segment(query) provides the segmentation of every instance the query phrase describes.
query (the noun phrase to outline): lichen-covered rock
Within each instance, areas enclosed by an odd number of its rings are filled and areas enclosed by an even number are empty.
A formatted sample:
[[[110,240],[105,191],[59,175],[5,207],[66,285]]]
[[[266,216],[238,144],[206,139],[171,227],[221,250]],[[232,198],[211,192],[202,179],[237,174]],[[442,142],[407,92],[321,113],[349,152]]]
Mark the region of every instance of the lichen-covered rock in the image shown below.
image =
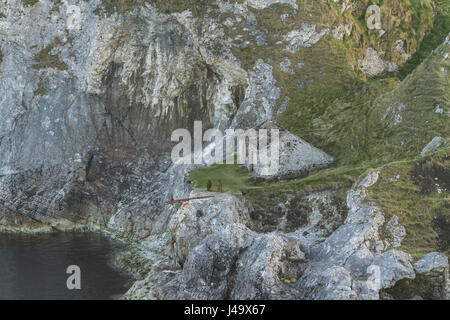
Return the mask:
[[[415,279],[414,267],[410,264],[413,259],[412,256],[401,251],[395,250],[391,250],[379,255],[375,257],[373,261],[373,265],[379,267],[380,281],[380,289],[390,288],[394,286],[396,282],[402,279]]]
[[[261,59],[256,61],[253,70],[249,72],[249,85],[246,90],[244,99],[232,122],[231,127],[238,129],[248,129],[258,125],[260,125],[269,120],[273,119],[275,106],[277,101],[280,97],[282,91],[276,86],[276,81],[273,75],[273,67],[265,62]]]
[[[406,236],[406,232],[405,227],[400,224],[397,216],[393,216],[386,224],[384,237],[385,247],[389,247],[390,246],[394,247],[398,247],[400,246],[402,241],[405,237]]]
[[[168,229],[172,235],[175,248],[177,255],[181,262],[184,262],[190,251],[209,235],[224,229],[227,225],[236,224],[248,225],[250,222],[249,211],[245,204],[235,196],[225,193],[212,193],[195,190],[190,193],[190,198],[206,196],[212,196],[212,198],[192,200],[181,205],[176,214],[173,215],[171,220],[168,225]]]
[[[324,36],[328,34],[330,30],[326,28],[316,32],[316,25],[312,24],[303,23],[299,30],[293,30],[288,33],[284,38],[284,39],[288,44],[284,50],[293,54],[297,53],[300,47],[310,47],[317,43]]]
[[[294,178],[304,176],[316,171],[330,167],[333,163],[333,157],[320,150],[289,132],[281,128],[274,124],[266,123],[260,128],[275,129],[279,129],[279,149],[278,166],[277,168],[272,160],[268,164],[258,161],[253,167],[253,176],[255,180],[276,180],[290,178]],[[273,141],[267,145],[267,154],[271,156],[272,145]],[[249,162],[246,166],[249,167]]]
[[[305,288],[303,288],[303,298],[314,300],[354,300],[357,298],[357,294],[352,287],[352,278],[349,271],[342,267],[334,266],[329,268],[328,268],[318,274],[307,283]],[[302,283],[303,286],[306,283]]]
[[[294,299],[297,295],[296,290],[287,285],[296,281],[300,276],[303,268],[304,254],[300,249],[300,242],[296,239],[273,233],[257,236],[251,245],[239,258],[236,263],[236,272],[230,298],[239,300],[270,299]]]
[[[394,286],[397,281],[404,279],[413,279],[415,275],[414,270],[410,262],[413,258],[404,252],[393,250],[382,253],[386,249],[380,235],[381,228],[384,224],[384,218],[382,213],[379,209],[364,202],[366,195],[366,189],[376,183],[379,175],[378,170],[370,173],[350,190],[347,197],[348,215],[344,223],[321,243],[310,249],[310,259],[302,276],[295,285],[303,298],[310,299],[379,299],[379,293],[381,289]],[[342,274],[342,281],[324,289],[318,284],[319,278],[326,284],[335,273]]]
[[[421,153],[422,156],[424,156],[428,153],[437,149],[444,141],[445,140],[441,137],[434,137],[423,149]]]
[[[231,288],[233,287],[233,279],[236,274],[236,265],[241,252],[251,246],[254,240],[257,235],[244,226],[237,224],[233,224],[220,231],[209,236],[200,244],[191,251],[184,265],[181,277],[185,286],[185,291],[189,292],[190,298],[199,299],[227,299]]]
[[[442,254],[437,252],[430,253],[413,265],[416,273],[416,280],[414,281],[414,285],[418,294],[425,299],[443,300],[448,299],[448,290],[449,268],[448,258]]]
[[[332,30],[332,34],[335,39],[339,40],[343,40],[345,35],[350,36],[353,27],[353,23],[349,23],[351,24],[343,25],[339,25]]]
[[[444,260],[435,254],[420,261],[412,272],[409,255],[398,251],[384,251],[401,245],[406,231],[395,216],[388,220],[375,204],[366,202],[367,189],[377,182],[379,171],[372,171],[348,192],[346,203],[335,199],[336,190],[323,190],[305,194],[296,189],[286,190],[284,201],[248,205],[245,194],[209,193],[192,189],[186,175],[201,165],[172,164],[168,153],[172,146],[169,135],[177,128],[192,129],[194,120],[202,120],[204,129],[250,129],[271,121],[285,121],[285,114],[293,120],[289,131],[307,135],[325,150],[335,151],[343,145],[348,152],[365,154],[366,136],[336,144],[349,128],[334,124],[335,117],[353,121],[365,120],[365,129],[373,134],[370,118],[345,118],[348,110],[361,107],[344,101],[345,109],[333,107],[363,81],[355,73],[358,67],[370,77],[397,70],[413,55],[424,35],[433,25],[433,7],[428,0],[419,11],[404,2],[383,1],[383,15],[392,8],[404,22],[399,29],[397,23],[387,24],[368,37],[363,23],[368,1],[347,0],[304,3],[292,0],[205,1],[199,3],[168,1],[49,1],[0,0],[0,231],[45,232],[83,228],[103,230],[134,243],[138,253],[131,255],[127,263],[140,265],[141,280],[135,283],[125,297],[143,299],[372,299],[400,296],[396,290],[406,288],[416,297],[444,299],[443,284],[448,277]],[[332,165],[334,158],[287,131],[281,130],[280,170],[266,179],[271,180],[300,177]],[[375,117],[389,120],[388,127],[397,129],[407,124],[414,103],[392,98]],[[445,120],[446,101],[436,101],[440,107],[430,103],[433,116]],[[441,47],[438,79],[446,75],[447,47]],[[166,201],[210,194],[215,197],[166,206]],[[429,139],[438,134],[442,137],[423,149],[426,156],[448,138],[438,130]],[[261,165],[253,168],[256,179],[264,179]],[[334,120],[324,122],[321,115]],[[350,132],[357,134],[356,125]],[[289,189],[290,181],[282,188]]]
[[[378,52],[371,48],[366,49],[366,54],[364,58],[359,60],[359,64],[362,71],[371,77],[379,76],[385,72],[393,72],[398,70],[398,66],[393,62],[384,60],[383,58],[384,52]]]

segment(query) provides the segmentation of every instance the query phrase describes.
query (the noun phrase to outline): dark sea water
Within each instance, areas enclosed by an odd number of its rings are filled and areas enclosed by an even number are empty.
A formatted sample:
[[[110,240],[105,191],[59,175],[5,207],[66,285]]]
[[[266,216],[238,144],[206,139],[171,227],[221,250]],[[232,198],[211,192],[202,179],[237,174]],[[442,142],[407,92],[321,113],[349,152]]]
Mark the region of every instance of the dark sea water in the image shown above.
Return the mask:
[[[112,266],[114,254],[127,249],[123,244],[98,233],[82,232],[78,233],[72,232],[62,233],[34,235],[16,234],[0,234],[0,300],[9,299],[114,299],[125,293],[132,283],[132,279],[129,275],[122,273]],[[66,283],[71,274],[66,273],[69,265],[78,265],[81,270],[81,290],[68,290]]]

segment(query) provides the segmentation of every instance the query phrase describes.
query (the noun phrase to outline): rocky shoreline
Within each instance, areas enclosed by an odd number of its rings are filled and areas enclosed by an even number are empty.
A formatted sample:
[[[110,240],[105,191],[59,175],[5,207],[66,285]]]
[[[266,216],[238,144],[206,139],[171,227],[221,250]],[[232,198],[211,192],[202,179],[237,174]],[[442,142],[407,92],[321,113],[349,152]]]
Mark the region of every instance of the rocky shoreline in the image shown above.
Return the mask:
[[[411,183],[417,199],[425,195],[435,200],[427,215],[444,214],[448,194],[445,133],[449,123],[446,98],[449,38],[437,45],[407,78],[386,78],[406,66],[427,32],[432,32],[435,9],[430,3],[417,13],[413,4],[385,1],[399,14],[374,35],[363,29],[366,3],[352,0],[319,2],[306,6],[297,1],[247,0],[178,6],[169,0],[163,9],[150,1],[118,3],[100,0],[37,1],[1,0],[0,13],[0,159],[0,232],[60,232],[74,230],[96,230],[129,243],[133,248],[116,262],[125,270],[131,271],[140,277],[123,297],[129,299],[448,299],[448,262],[445,224],[440,232],[430,231],[442,254],[435,251],[437,245],[421,247],[420,260],[403,250],[411,226],[401,222],[410,211],[383,207],[368,194],[378,184],[385,165],[415,161],[432,136],[441,135],[439,143],[425,149],[423,167]],[[172,132],[178,127],[191,131],[196,120],[216,130],[261,128],[282,123],[281,141],[280,172],[264,179],[258,166],[250,169],[253,180],[230,179],[229,184],[247,183],[247,191],[262,190],[258,199],[240,192],[208,192],[189,175],[205,165],[182,165],[171,162]],[[410,167],[383,184],[384,190],[392,190],[396,182],[410,176]],[[412,15],[419,20],[394,29],[393,25]],[[204,196],[212,197],[167,205],[172,200]],[[264,192],[273,188],[281,196],[269,199]],[[383,8],[384,15],[392,8]]]

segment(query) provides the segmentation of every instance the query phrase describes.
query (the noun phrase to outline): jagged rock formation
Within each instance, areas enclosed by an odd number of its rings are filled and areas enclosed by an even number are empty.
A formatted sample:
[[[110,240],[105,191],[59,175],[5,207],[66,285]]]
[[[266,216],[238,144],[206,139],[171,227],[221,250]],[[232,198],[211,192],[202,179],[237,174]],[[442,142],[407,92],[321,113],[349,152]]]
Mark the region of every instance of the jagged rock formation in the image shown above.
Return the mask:
[[[161,276],[161,272],[150,272],[149,278],[135,284],[128,294],[130,298],[142,293],[143,287],[150,288],[147,298],[182,299],[379,299],[381,294],[386,297],[386,290],[398,298],[398,292],[405,294],[395,286],[399,283],[414,279],[414,294],[425,298],[446,299],[447,294],[448,266],[447,258],[437,253],[432,253],[412,266],[412,256],[398,250],[385,250],[395,245],[388,241],[391,237],[382,213],[377,207],[364,203],[366,189],[377,182],[379,172],[372,172],[350,191],[347,197],[348,215],[344,222],[326,238],[320,238],[320,234],[316,234],[314,239],[307,239],[301,229],[291,233],[275,232],[260,234],[256,233],[243,203],[233,197],[220,195],[214,200],[191,200],[192,204],[182,205],[174,218],[177,224],[168,230],[172,234],[173,252],[182,268]],[[194,220],[190,217],[200,213],[201,218]],[[216,207],[219,198],[223,207]],[[168,268],[158,265],[153,268]],[[225,207],[230,214],[223,213]]]
[[[278,149],[278,157],[277,168],[273,168],[274,164],[270,162],[266,164],[261,161],[252,166],[253,176],[255,180],[271,180],[293,178],[305,176],[313,172],[330,167],[333,163],[333,157],[332,157],[303,140],[297,137],[288,131],[281,128],[275,124],[264,123],[259,129],[267,129],[270,138],[270,130],[279,129]],[[266,148],[265,153],[271,157],[271,153],[274,148],[272,147],[273,141],[271,141]],[[248,161],[246,165],[249,169],[251,164]]]
[[[366,172],[373,164],[376,168],[395,160],[410,160],[398,154],[419,155],[426,143],[439,134],[444,142],[448,133],[448,39],[403,81],[378,79],[362,84],[363,78],[383,75],[406,66],[432,25],[435,11],[430,0],[416,13],[414,1],[386,1],[381,13],[397,12],[393,19],[370,37],[362,26],[368,1],[326,1],[307,6],[301,1],[277,0],[216,1],[209,3],[187,1],[181,6],[148,0],[119,2],[70,0],[58,1],[0,0],[0,231],[41,232],[79,228],[100,229],[135,244],[131,260],[144,261],[140,271],[143,276],[125,295],[131,299],[312,299],[447,298],[448,264],[446,256],[434,252],[413,265],[412,255],[402,250],[409,247],[412,228],[400,210],[395,214],[377,195],[387,190],[398,190],[397,183],[411,183],[410,189],[427,194],[438,188],[437,194],[447,195],[445,153],[435,163],[431,157],[393,177],[387,168]],[[193,188],[188,173],[202,166],[172,164],[170,133],[177,128],[192,129],[194,120],[201,120],[205,129],[252,128],[276,120],[289,130],[282,133],[281,171],[274,179],[300,178],[243,188],[243,193],[212,193],[213,199],[193,200],[184,204],[164,205],[166,201],[211,193]],[[441,206],[433,209],[440,228],[435,228],[442,253],[448,250],[448,219]],[[265,189],[272,189],[285,198],[266,205]],[[435,140],[423,153],[428,156],[446,144]],[[336,167],[300,180],[303,176],[331,166],[334,157]],[[260,199],[251,198],[249,190],[259,193]],[[433,90],[423,89],[423,83],[432,84]],[[371,162],[374,154],[380,154],[380,160]],[[427,120],[422,128],[417,116]],[[311,189],[297,189],[311,182]],[[419,172],[409,180],[412,171]],[[259,166],[254,171],[259,178]]]

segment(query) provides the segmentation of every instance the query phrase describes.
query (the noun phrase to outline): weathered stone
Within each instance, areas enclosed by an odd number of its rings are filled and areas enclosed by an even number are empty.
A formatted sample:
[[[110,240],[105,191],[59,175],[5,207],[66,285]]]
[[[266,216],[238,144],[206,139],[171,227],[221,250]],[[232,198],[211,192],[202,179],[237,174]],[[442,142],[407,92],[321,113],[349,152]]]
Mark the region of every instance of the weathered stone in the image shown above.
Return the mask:
[[[194,190],[189,197],[192,198],[206,196],[213,196],[213,198],[194,200],[182,204],[177,213],[173,215],[168,227],[169,232],[171,232],[176,253],[181,262],[184,262],[190,251],[209,235],[224,229],[227,225],[234,224],[239,224],[248,225],[250,221],[248,209],[243,202],[236,197],[226,193],[211,193]]]
[[[227,227],[223,230],[209,236],[199,245],[190,252],[183,269],[182,277],[183,283],[185,283],[186,289],[194,299],[224,299],[229,298],[228,294],[233,285],[232,280],[236,272],[236,262],[241,252],[250,246],[253,242],[256,235],[244,226],[234,224]]]
[[[390,250],[374,258],[373,265],[378,266],[380,275],[380,288],[384,289],[393,287],[398,280],[405,279],[415,279],[415,274],[411,262],[413,260],[412,256],[401,251],[395,250]]]
[[[329,34],[330,30],[326,28],[316,32],[316,25],[312,24],[303,23],[299,30],[293,30],[288,33],[284,38],[285,42],[289,42],[285,50],[293,54],[297,53],[300,47],[310,47],[317,43],[323,37],[328,34]]]
[[[448,293],[449,265],[447,257],[437,252],[434,252],[427,255],[416,263],[413,265],[416,272],[416,279],[413,284],[416,288],[417,293],[422,297],[426,299],[435,299],[437,300],[442,299],[444,300],[448,298]]]
[[[423,149],[421,153],[422,156],[424,156],[428,153],[435,150],[437,148],[443,143],[444,139],[441,137],[434,137]]]
[[[197,1],[194,11],[158,10],[151,1],[118,3],[111,1],[41,1],[2,0],[0,11],[0,231],[47,232],[85,228],[103,230],[134,243],[136,251],[131,254],[129,265],[138,264],[143,279],[136,282],[124,297],[131,299],[352,299],[404,298],[397,291],[408,292],[407,298],[445,299],[443,284],[447,278],[444,260],[434,254],[416,265],[415,280],[408,255],[398,251],[383,251],[402,242],[404,230],[395,217],[386,223],[383,212],[373,204],[365,202],[366,190],[377,182],[379,171],[371,172],[348,192],[346,204],[334,199],[334,191],[320,191],[308,195],[291,193],[273,208],[252,208],[236,195],[209,193],[192,189],[187,174],[201,165],[173,165],[168,153],[172,148],[171,132],[178,128],[192,129],[194,120],[202,120],[204,129],[250,129],[278,119],[297,102],[297,97],[285,95],[283,85],[291,85],[306,93],[333,70],[309,59],[307,50],[333,38],[341,40],[352,32],[352,24],[344,21],[351,14],[361,18],[361,7],[353,0],[338,1],[337,14],[349,11],[334,22],[323,21],[323,16],[304,16],[306,22],[294,21],[295,27],[275,34],[262,19],[271,10],[281,8],[284,14],[273,13],[285,29],[289,27],[301,2],[286,0],[215,1],[211,7]],[[302,176],[332,165],[332,157],[290,133],[282,129],[280,168],[269,180]],[[359,66],[369,77],[396,70],[397,66],[371,47]],[[255,61],[239,61],[236,52],[255,48],[265,53],[273,39],[283,55],[265,55]],[[408,108],[396,103],[386,113],[392,127],[401,123]],[[410,53],[403,39],[385,49],[406,60]],[[193,200],[182,204],[166,205],[166,201],[200,195],[214,195],[213,199]],[[263,167],[257,166],[253,169],[256,179],[262,178]],[[291,84],[279,78],[281,70],[295,82]],[[442,143],[440,139],[424,150],[425,155]],[[79,6],[80,16],[73,16],[69,7]],[[434,105],[439,118],[446,114]]]
[[[280,130],[279,135],[279,163],[277,168],[272,159],[267,165],[259,161],[253,167],[253,177],[257,180],[274,180],[299,177],[304,176],[316,171],[330,167],[333,163],[333,157],[332,157],[303,140],[272,123],[268,122],[259,128],[276,129]],[[271,156],[272,142],[267,147],[267,154]],[[246,166],[249,167],[249,162]]]
[[[382,59],[384,52],[377,52],[372,48],[368,48],[365,55],[364,59],[360,59],[359,62],[360,69],[369,76],[373,77],[378,76],[385,72],[393,72],[398,70],[398,66],[393,62],[387,61]]]
[[[239,258],[236,263],[236,274],[233,287],[231,294],[231,299],[243,299],[247,300],[260,299],[295,299],[296,293],[287,283],[295,281],[300,277],[302,270],[302,263],[304,260],[304,255],[300,248],[298,240],[274,233],[257,236],[253,243]]]

